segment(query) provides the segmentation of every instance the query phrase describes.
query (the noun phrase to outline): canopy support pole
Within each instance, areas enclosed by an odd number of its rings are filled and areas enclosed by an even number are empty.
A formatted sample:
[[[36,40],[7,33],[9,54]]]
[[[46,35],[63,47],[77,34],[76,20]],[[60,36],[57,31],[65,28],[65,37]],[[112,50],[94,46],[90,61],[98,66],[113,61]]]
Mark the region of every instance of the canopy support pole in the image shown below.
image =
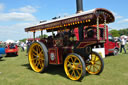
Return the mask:
[[[41,37],[43,35],[43,31],[41,29]]]
[[[34,30],[33,34],[34,42],[35,40],[35,32]]]
[[[104,21],[104,22],[105,34],[105,41],[107,39],[106,28],[106,17]]]
[[[41,30],[41,37],[42,35],[44,39],[43,33],[43,30]]]
[[[79,41],[82,41],[84,38],[83,31],[84,25],[82,23],[79,27],[78,25],[79,33]]]
[[[53,31],[52,29],[52,34],[54,40],[54,36],[55,36]]]
[[[99,15],[97,18],[97,38],[99,41],[100,36],[99,38]]]

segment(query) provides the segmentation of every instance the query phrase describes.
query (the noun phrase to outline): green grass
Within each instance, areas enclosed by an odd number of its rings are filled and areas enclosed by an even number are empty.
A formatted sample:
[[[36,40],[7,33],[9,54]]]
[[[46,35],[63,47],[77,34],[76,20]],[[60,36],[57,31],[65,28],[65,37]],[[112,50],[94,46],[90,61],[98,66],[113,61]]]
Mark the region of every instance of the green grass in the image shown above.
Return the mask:
[[[19,52],[19,56],[15,57],[4,57],[0,62],[0,85],[127,85],[128,83],[128,54],[120,54],[116,56],[109,56],[104,59],[104,68],[103,72],[99,75],[86,75],[82,81],[81,82],[77,81],[73,81],[67,78],[63,68],[63,66],[49,66],[45,72],[43,73],[37,73],[32,70],[31,69],[29,66],[28,59],[25,52]]]

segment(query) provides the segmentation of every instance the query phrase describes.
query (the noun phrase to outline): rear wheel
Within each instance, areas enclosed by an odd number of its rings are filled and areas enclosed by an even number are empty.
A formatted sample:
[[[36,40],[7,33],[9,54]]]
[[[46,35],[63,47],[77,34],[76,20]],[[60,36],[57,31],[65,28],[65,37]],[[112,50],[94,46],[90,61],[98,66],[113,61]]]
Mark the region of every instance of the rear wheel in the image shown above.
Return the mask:
[[[93,74],[97,75],[101,73],[103,70],[104,66],[104,62],[101,56],[96,52],[92,52],[89,56],[89,60],[88,58],[85,62],[86,62],[86,70],[89,74]]]
[[[40,42],[33,42],[35,43],[31,43],[33,44],[31,45],[28,53],[29,61],[31,68],[36,72],[43,72],[44,70],[48,65],[48,58],[46,46],[42,43]]]
[[[85,65],[84,61],[81,56],[74,53],[70,54],[66,57],[66,58],[64,62],[64,66],[65,72],[68,78],[70,78],[72,80],[82,80],[86,72],[85,69]]]

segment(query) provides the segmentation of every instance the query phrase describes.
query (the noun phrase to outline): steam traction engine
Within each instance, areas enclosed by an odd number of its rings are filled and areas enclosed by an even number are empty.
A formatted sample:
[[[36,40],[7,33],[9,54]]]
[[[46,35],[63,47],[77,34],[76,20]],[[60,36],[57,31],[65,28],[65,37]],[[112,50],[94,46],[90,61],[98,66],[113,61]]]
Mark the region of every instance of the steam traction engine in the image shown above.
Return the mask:
[[[52,36],[48,36],[48,38],[43,38],[39,40],[41,41],[36,42],[36,41],[32,43],[29,49],[28,56],[30,65],[32,69],[36,72],[42,72],[47,68],[49,64],[60,65],[60,64],[64,64],[64,69],[67,76],[69,78],[72,80],[82,80],[85,75],[86,71],[87,72],[90,74],[99,74],[103,71],[104,65],[103,59],[101,57],[98,53],[92,51],[92,48],[103,47],[106,37],[106,30],[105,32],[106,27],[106,23],[110,23],[114,21],[114,17],[112,13],[109,11],[105,9],[101,8],[97,8],[92,10],[79,13],[75,14],[74,15],[49,21],[48,21],[41,23],[38,25],[26,28],[25,31],[28,32],[33,32],[34,38],[35,40],[35,35],[36,31],[41,31],[41,35],[43,35],[43,30],[45,30],[48,32],[52,32]],[[88,27],[93,25],[97,25],[97,29],[93,30]],[[100,29],[99,26],[99,24],[104,24],[104,29]],[[54,32],[56,32],[57,30],[57,34],[55,36]]]

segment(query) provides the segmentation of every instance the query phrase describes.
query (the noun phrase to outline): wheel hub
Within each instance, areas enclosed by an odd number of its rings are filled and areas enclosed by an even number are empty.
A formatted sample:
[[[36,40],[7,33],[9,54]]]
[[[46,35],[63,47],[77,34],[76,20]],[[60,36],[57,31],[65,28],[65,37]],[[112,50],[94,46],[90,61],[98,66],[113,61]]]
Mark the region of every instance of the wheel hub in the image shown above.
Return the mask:
[[[39,56],[36,56],[36,58],[39,58]]]
[[[77,67],[73,64],[72,67],[74,69]]]

